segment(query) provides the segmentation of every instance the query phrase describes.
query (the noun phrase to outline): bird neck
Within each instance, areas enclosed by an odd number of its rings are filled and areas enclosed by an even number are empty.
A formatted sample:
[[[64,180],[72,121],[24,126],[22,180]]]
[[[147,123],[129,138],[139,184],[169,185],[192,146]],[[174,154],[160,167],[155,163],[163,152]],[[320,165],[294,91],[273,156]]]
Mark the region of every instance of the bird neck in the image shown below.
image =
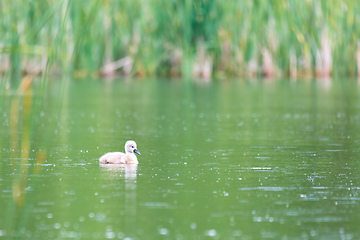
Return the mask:
[[[130,157],[132,159],[133,163],[137,164],[138,162],[136,155],[133,153],[127,152],[126,155]]]
[[[126,156],[127,155],[132,158],[135,159],[137,159],[135,154],[130,152],[126,152]]]

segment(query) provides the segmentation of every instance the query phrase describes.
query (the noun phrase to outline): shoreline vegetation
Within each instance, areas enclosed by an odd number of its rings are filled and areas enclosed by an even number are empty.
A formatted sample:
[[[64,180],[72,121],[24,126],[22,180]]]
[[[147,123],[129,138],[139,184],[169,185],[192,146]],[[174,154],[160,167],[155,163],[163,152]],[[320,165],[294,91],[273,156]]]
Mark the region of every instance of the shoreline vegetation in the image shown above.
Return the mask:
[[[251,78],[255,77],[272,78],[285,77],[294,79],[303,78],[360,77],[360,2],[356,0],[330,1],[325,0],[241,1],[190,0],[175,1],[161,0],[142,1],[138,0],[130,1],[99,0],[79,1],[60,0],[30,1],[13,0],[0,2],[0,83],[5,78],[9,84],[11,78],[23,76],[66,76],[78,78],[89,77],[111,77],[118,76],[142,78],[156,76],[189,79],[201,79],[208,81],[213,78],[240,77]]]

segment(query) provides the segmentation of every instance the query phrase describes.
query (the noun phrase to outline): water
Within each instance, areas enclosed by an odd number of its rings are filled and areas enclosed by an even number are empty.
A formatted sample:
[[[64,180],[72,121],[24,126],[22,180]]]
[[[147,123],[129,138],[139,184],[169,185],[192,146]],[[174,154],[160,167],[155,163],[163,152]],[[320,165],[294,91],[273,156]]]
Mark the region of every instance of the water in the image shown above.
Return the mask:
[[[40,83],[35,82],[24,96],[14,90],[1,95],[0,152],[0,235],[6,239],[245,239],[359,239],[360,199],[359,159],[360,155],[360,87],[356,82],[344,80],[327,83],[312,81],[289,82],[285,80],[272,82],[254,81],[234,81],[203,84],[174,81],[113,81],[71,81],[68,88],[56,81],[49,84],[50,93],[43,97],[38,91]],[[127,167],[99,166],[98,158],[107,151],[123,151],[124,143],[130,139],[136,140],[140,153],[138,166]]]

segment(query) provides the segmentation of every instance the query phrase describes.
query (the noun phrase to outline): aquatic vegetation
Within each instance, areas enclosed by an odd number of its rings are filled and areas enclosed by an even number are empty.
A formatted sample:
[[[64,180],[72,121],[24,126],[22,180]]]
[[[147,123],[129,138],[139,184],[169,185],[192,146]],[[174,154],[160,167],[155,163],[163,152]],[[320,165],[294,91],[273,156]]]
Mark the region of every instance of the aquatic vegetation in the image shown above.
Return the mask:
[[[291,0],[281,1],[234,1],[195,0],[173,1],[162,0],[140,1],[112,1],[108,0],[70,1],[66,0],[38,1],[17,1],[3,1],[0,5],[0,75],[4,78],[15,75],[62,75],[78,77],[119,75],[141,77],[157,76],[210,79],[229,76],[252,77],[264,76],[269,78],[283,76],[295,78],[342,76],[357,76],[360,63],[360,48],[358,44],[360,17],[357,13],[360,9],[360,2],[354,0],[332,1],[318,1],[314,0],[302,1]],[[6,81],[1,81],[1,89],[9,85]]]

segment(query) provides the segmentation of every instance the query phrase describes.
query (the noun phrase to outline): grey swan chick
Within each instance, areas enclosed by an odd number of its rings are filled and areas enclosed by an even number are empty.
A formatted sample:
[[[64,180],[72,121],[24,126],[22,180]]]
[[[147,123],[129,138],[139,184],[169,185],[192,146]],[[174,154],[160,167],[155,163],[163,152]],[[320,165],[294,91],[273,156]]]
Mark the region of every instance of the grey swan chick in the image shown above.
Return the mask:
[[[137,149],[137,145],[135,141],[130,140],[125,143],[125,153],[119,152],[110,152],[105,154],[99,158],[99,163],[102,164],[137,164],[139,163],[135,154],[135,153],[139,155],[140,155],[140,153]]]

